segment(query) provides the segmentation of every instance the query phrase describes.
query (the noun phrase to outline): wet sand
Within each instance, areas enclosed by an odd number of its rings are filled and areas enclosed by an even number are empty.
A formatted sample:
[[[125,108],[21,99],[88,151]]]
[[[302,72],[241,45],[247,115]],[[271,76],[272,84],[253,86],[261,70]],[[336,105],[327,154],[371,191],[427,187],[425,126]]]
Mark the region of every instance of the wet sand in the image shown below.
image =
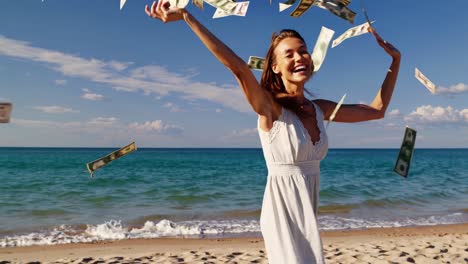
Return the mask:
[[[0,263],[26,263],[30,262],[43,263],[159,263],[268,263],[262,239],[258,238],[189,239],[176,238],[161,238],[157,239],[141,239],[45,246],[16,247],[12,248],[0,248]],[[324,251],[327,263],[422,263],[426,264],[435,263],[463,263],[468,264],[468,223],[457,225],[443,225],[420,227],[385,228],[345,231],[328,231],[322,232]]]

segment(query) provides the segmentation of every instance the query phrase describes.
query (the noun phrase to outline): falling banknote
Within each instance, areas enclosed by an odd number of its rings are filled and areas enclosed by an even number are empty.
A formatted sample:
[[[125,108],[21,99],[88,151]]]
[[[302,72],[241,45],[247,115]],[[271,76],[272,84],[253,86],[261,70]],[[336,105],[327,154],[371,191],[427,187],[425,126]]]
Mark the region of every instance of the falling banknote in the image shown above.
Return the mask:
[[[217,18],[229,16],[233,15],[238,16],[245,16],[247,12],[248,7],[250,2],[248,1],[244,1],[246,2],[237,2],[236,8],[232,11],[230,12],[222,11],[224,10],[217,8],[212,18]]]
[[[415,75],[416,79],[417,79],[433,94],[437,93],[436,92],[436,85],[430,81],[427,77],[420,72],[418,68],[415,68]]]
[[[120,9],[121,11],[126,2],[126,0],[120,0]]]
[[[10,117],[12,109],[12,103],[0,102],[0,123],[9,123],[10,121]]]
[[[349,9],[346,5],[349,4],[349,1],[331,0],[318,0],[316,1],[315,1],[314,5],[326,10],[327,10],[336,15],[346,20],[352,24],[354,24],[354,20],[356,15],[356,13]]]
[[[205,2],[214,7],[218,9],[220,9],[227,12],[232,13],[235,9],[237,5],[237,3],[231,0],[204,0]]]
[[[346,31],[332,42],[332,48],[336,47],[338,45],[344,41],[344,40],[367,33],[370,26],[368,22],[362,24],[351,28]],[[375,22],[374,20],[372,23]]]
[[[192,4],[199,8],[201,10],[203,10],[203,0],[192,0]]]
[[[283,3],[279,3],[279,12],[281,12],[292,6],[296,1],[297,0],[289,0]]]
[[[304,13],[313,5],[315,0],[300,0],[300,2],[296,8],[290,15],[290,16],[294,17],[298,17],[302,15]]]
[[[334,31],[323,26],[322,27],[320,33],[312,53],[312,59],[314,66],[314,72],[317,72],[320,68],[325,58],[328,48],[330,42],[335,32]]]
[[[94,172],[98,169],[106,165],[112,161],[130,153],[136,150],[137,148],[135,142],[133,142],[128,145],[103,157],[94,161],[91,162],[86,165],[91,177],[93,177]]]
[[[169,0],[170,6],[173,7],[184,8],[188,5],[189,1],[190,0]]]
[[[248,65],[251,69],[263,71],[263,68],[265,59],[260,57],[252,56],[250,56],[248,61]]]
[[[397,161],[394,168],[394,171],[398,174],[404,177],[407,177],[410,166],[411,160],[413,155],[416,137],[416,131],[408,127],[406,127],[404,138],[400,149]]]
[[[329,124],[333,121],[336,115],[336,114],[344,101],[344,100],[346,96],[346,95],[345,93],[338,103],[330,116],[330,117],[328,121],[327,126],[326,128],[328,129]]]

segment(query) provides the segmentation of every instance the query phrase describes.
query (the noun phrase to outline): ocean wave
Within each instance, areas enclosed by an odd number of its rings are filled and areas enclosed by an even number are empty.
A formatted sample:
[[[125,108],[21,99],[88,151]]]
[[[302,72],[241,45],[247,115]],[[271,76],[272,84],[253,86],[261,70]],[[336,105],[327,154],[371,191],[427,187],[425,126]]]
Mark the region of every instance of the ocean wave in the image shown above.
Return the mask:
[[[35,232],[27,234],[11,235],[0,238],[0,247],[15,247],[39,245],[48,245],[78,243],[85,243],[109,240],[116,240],[146,238],[174,237],[185,238],[225,237],[244,236],[260,236],[260,226],[258,220],[223,220],[201,221],[183,221],[177,222],[165,219],[158,222],[146,221],[141,227],[133,227],[124,225],[120,220],[111,220],[102,224],[94,225],[87,225],[84,227],[63,225],[48,231]],[[354,217],[345,217],[334,215],[327,215],[319,216],[320,230],[332,230],[355,229],[377,228],[411,226],[422,226],[444,224],[468,223],[468,214],[465,212],[458,212],[447,215],[392,219],[366,219]]]

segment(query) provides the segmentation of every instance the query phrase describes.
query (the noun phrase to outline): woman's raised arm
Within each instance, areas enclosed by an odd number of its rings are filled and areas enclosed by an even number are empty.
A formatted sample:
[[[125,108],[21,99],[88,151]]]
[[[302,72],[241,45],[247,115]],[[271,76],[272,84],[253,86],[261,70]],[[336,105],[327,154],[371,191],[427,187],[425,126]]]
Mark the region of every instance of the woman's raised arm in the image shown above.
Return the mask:
[[[234,74],[247,99],[254,111],[263,116],[271,117],[273,100],[272,96],[266,91],[262,89],[246,62],[245,62],[226,45],[221,41],[199,22],[186,10],[182,8],[170,7],[169,2],[161,1],[154,1],[151,7],[146,6],[145,10],[148,15],[153,18],[158,19],[165,23],[180,20],[184,20],[192,30],[199,38],[208,49],[222,63]]]
[[[373,101],[370,105],[358,104],[343,104],[336,115],[334,121],[339,122],[359,122],[383,118],[390,102],[397,79],[399,70],[401,55],[399,51],[391,44],[381,38],[372,27],[368,29],[375,37],[378,43],[392,58],[392,62],[380,89]],[[328,120],[336,105],[336,102],[325,100],[314,100],[320,107],[324,113],[324,118]]]

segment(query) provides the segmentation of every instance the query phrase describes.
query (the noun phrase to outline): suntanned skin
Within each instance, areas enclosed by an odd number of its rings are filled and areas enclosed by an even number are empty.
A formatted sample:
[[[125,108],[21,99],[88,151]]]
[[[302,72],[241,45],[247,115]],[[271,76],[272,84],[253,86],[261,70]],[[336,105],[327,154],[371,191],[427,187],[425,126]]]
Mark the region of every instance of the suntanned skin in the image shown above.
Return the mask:
[[[262,88],[247,64],[228,47],[201,24],[185,9],[169,7],[169,2],[159,1],[154,1],[151,7],[146,6],[144,11],[151,17],[166,22],[184,20],[187,24],[213,55],[233,73],[253,110],[259,115],[259,125],[262,130],[269,131],[273,126],[273,122],[277,120],[281,114],[282,106],[274,100],[271,93]],[[275,73],[280,75],[288,94],[293,95],[304,110],[310,112],[311,115],[299,116],[309,134],[313,143],[320,140],[319,130],[316,123],[315,108],[304,96],[304,86],[313,74],[313,65],[311,57],[307,51],[306,44],[296,38],[286,38],[279,43],[275,50],[276,60],[272,65],[272,69]],[[390,102],[396,82],[399,70],[401,54],[395,47],[381,38],[373,28],[369,28],[369,32],[374,35],[378,43],[392,58],[392,62],[385,78],[371,105],[359,104],[343,104],[335,117],[334,122],[359,122],[383,118]],[[337,103],[330,100],[318,99],[313,102],[318,105],[324,114],[324,119],[328,120]]]

